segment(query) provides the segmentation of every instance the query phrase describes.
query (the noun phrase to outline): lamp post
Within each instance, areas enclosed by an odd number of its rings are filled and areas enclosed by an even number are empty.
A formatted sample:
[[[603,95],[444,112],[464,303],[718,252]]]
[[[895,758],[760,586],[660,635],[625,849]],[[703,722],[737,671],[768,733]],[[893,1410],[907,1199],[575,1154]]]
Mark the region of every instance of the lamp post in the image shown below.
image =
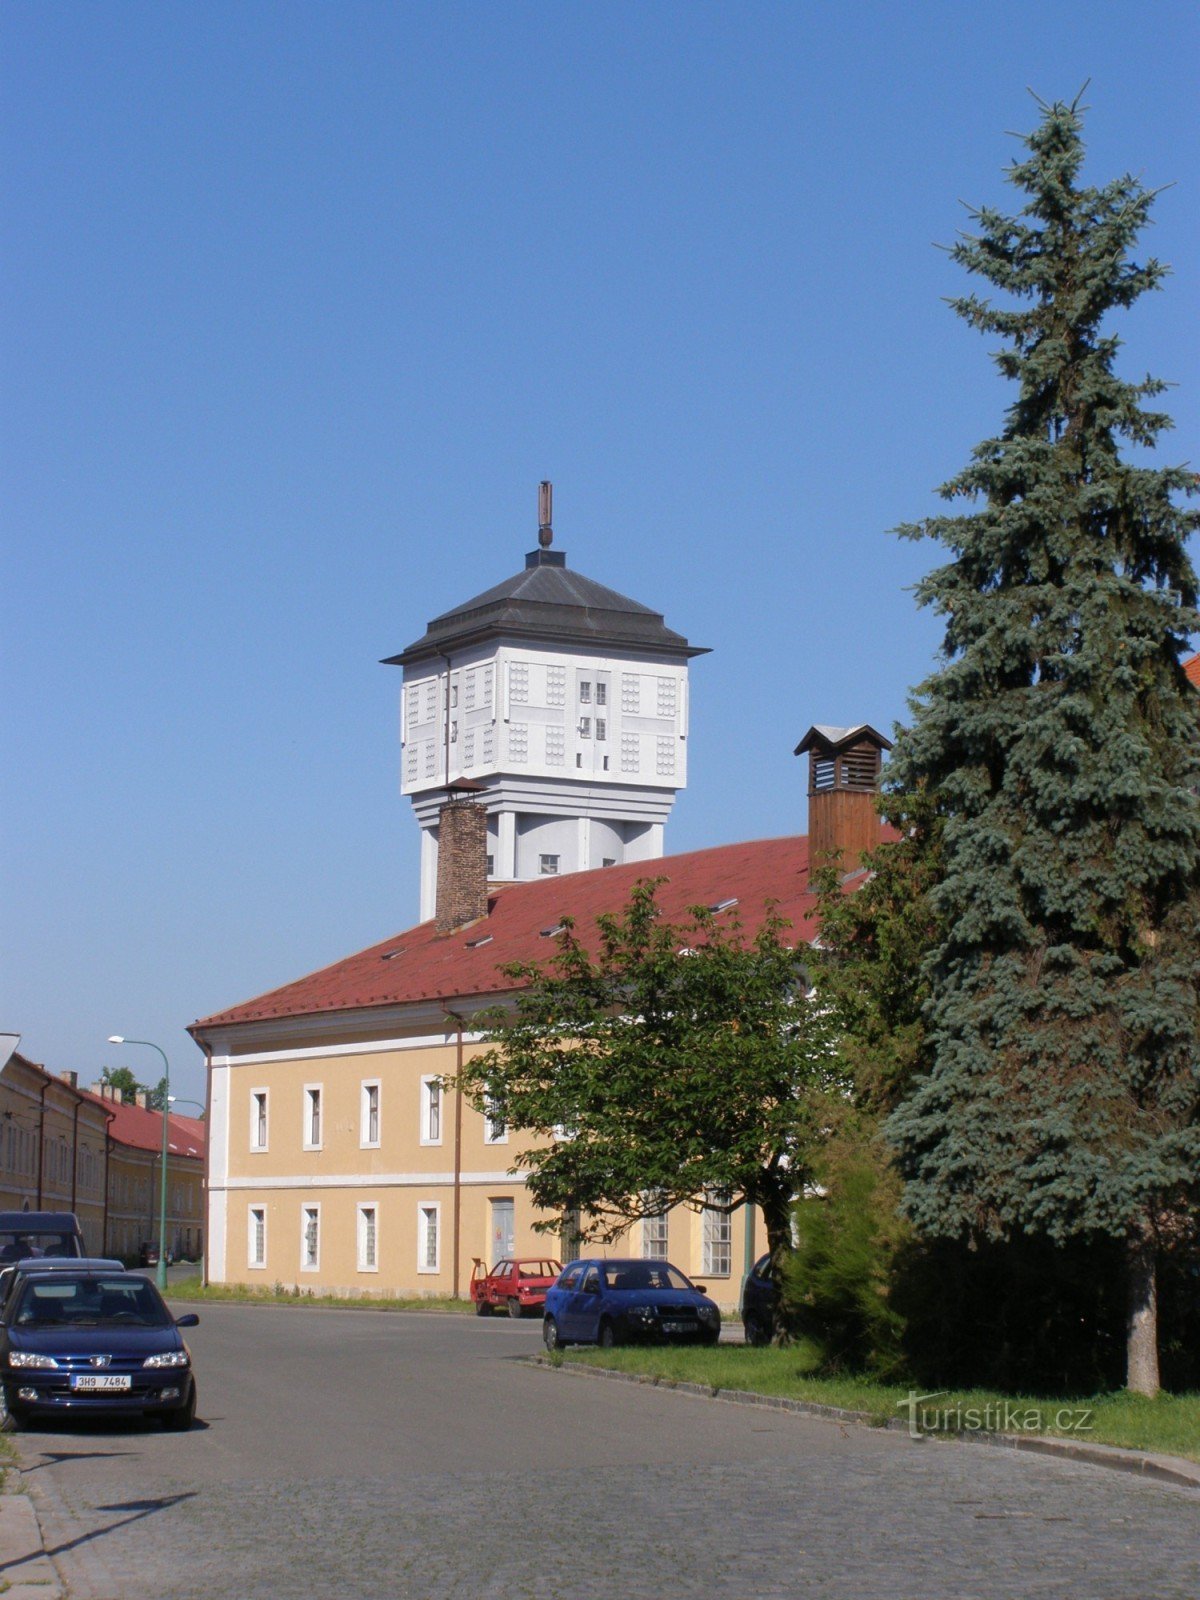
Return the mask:
[[[166,1263],[167,1171],[168,1147],[169,1079],[169,1063],[165,1052],[154,1042],[131,1039],[121,1036],[109,1036],[108,1042],[112,1044],[133,1044],[155,1049],[164,1061],[163,1105],[161,1110],[162,1124],[162,1144],[160,1174],[159,1234],[156,1270],[156,1286],[161,1292],[167,1289]]]

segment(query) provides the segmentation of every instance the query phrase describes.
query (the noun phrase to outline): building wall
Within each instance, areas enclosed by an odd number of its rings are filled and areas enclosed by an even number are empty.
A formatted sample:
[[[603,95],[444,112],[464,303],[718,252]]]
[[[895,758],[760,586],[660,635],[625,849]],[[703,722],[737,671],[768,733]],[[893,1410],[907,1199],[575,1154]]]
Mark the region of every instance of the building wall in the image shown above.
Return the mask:
[[[292,1287],[326,1293],[447,1296],[466,1293],[474,1257],[490,1263],[506,1252],[497,1233],[498,1203],[513,1206],[513,1250],[520,1255],[563,1257],[562,1237],[533,1231],[538,1217],[521,1177],[508,1174],[528,1136],[490,1128],[486,1118],[463,1102],[459,1178],[455,1184],[455,1096],[442,1093],[436,1128],[431,1100],[431,1080],[454,1072],[458,1058],[455,1032],[414,1030],[384,1041],[345,1037],[333,1048],[327,1043],[255,1051],[247,1047],[213,1058],[209,1185],[210,1281]],[[703,1218],[682,1207],[668,1217],[668,1250],[676,1265],[706,1283],[719,1304],[736,1305],[746,1264],[744,1212],[723,1224],[731,1239],[727,1257],[715,1251],[724,1271],[711,1272],[713,1239],[706,1256]],[[599,1254],[643,1254],[643,1224],[637,1224],[626,1239]],[[757,1218],[750,1259],[765,1246],[761,1218]],[[467,1033],[462,1050],[466,1059],[483,1047]],[[376,1091],[377,1138],[372,1139],[370,1090]],[[374,1265],[366,1256],[371,1212],[375,1245]],[[454,1273],[456,1195],[459,1276]],[[319,1126],[313,1126],[314,1095],[319,1107]],[[436,1226],[436,1249],[430,1237],[430,1218]]]
[[[135,1261],[143,1243],[158,1240],[160,1200],[160,1154],[113,1142],[109,1159],[109,1207],[103,1253]],[[167,1218],[167,1243],[176,1255],[196,1260],[202,1253],[205,1216],[203,1160],[174,1154],[168,1157]]]
[[[100,1109],[76,1094],[67,1083],[15,1054],[0,1073],[0,1210],[73,1211],[77,1214],[87,1249],[100,1249],[103,1231],[105,1139],[107,1119]],[[39,1191],[39,1142],[42,1148]]]

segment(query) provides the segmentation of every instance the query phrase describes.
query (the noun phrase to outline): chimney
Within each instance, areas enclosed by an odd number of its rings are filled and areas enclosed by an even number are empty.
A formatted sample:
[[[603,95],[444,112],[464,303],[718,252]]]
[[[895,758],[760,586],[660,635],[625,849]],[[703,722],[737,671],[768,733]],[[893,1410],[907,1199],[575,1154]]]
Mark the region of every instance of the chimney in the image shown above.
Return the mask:
[[[62,1080],[71,1088],[74,1089],[78,1087],[78,1075],[77,1071],[67,1070],[61,1073]]]
[[[144,1109],[148,1109],[148,1096],[147,1091],[142,1090],[138,1090],[135,1095],[135,1102],[138,1107]]]
[[[847,728],[814,725],[796,747],[795,754],[809,753],[808,814],[809,862],[812,874],[832,864],[842,873],[854,872],[861,864],[862,856],[880,843],[880,821],[874,807],[884,751],[891,749],[891,743],[867,724]]]
[[[464,779],[450,786],[459,795],[440,808],[435,916],[437,933],[445,934],[487,916],[487,811],[480,802],[469,796],[481,787]]]

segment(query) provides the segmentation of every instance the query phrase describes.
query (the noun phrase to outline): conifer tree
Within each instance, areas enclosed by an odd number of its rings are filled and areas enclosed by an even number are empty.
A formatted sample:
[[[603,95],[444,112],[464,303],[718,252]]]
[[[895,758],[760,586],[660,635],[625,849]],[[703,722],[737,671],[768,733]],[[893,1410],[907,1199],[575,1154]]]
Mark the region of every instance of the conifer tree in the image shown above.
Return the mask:
[[[1200,519],[1178,503],[1198,486],[1192,471],[1148,465],[1145,454],[1171,421],[1147,405],[1165,385],[1118,378],[1108,318],[1163,282],[1164,266],[1130,258],[1155,196],[1129,175],[1100,188],[1081,187],[1082,121],[1079,103],[1048,105],[1008,176],[1027,202],[1016,216],[982,208],[951,252],[957,263],[1001,292],[1003,304],[968,294],[951,305],[973,327],[1004,341],[994,360],[1018,390],[1001,430],[940,493],[975,507],[899,531],[941,541],[952,557],[922,580],[918,599],[946,619],[941,668],[915,692],[912,725],[898,740],[889,769],[894,786],[936,794],[943,819],[934,947],[926,962],[925,1071],[891,1118],[912,1219],[925,1235],[1119,1236],[1128,1242],[1128,1386],[1149,1394],[1158,1389],[1155,1242],[1196,1199],[1200,1170],[1200,1078],[1197,1043],[1200,822],[1197,698],[1179,664],[1200,619],[1185,541]]]

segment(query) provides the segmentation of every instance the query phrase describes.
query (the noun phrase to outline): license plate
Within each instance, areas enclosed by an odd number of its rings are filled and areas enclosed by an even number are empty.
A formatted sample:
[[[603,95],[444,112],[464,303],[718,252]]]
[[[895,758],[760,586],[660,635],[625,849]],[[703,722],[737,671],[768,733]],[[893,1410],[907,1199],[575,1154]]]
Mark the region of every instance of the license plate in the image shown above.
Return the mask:
[[[662,1329],[664,1333],[684,1333],[694,1331],[695,1324],[689,1322],[673,1321],[664,1321],[662,1324]]]
[[[88,1375],[76,1375],[72,1379],[72,1387],[73,1391],[94,1392],[130,1391],[131,1379],[129,1375]]]

